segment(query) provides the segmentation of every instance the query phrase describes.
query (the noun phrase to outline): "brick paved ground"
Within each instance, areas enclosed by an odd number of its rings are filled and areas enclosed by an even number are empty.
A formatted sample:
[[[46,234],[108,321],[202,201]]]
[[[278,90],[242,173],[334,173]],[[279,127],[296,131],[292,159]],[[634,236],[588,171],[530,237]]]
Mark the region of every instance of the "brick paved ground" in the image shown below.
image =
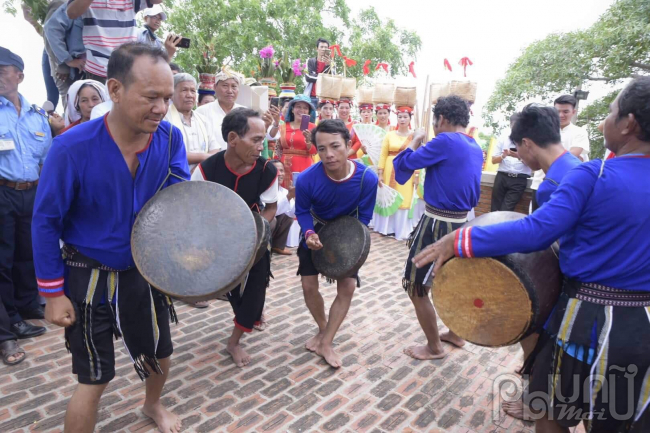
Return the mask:
[[[173,328],[174,353],[171,374],[164,391],[163,403],[181,417],[185,431],[205,432],[210,431],[342,431],[379,431],[529,432],[533,426],[502,415],[492,422],[492,382],[499,374],[512,372],[521,361],[518,346],[495,350],[470,345],[463,349],[452,349],[446,359],[434,361],[414,361],[401,353],[404,346],[425,341],[407,296],[402,292],[400,274],[406,252],[404,243],[373,234],[373,246],[368,260],[361,273],[363,287],[357,290],[350,312],[335,341],[344,359],[344,368],[332,370],[317,356],[304,350],[304,342],[317,330],[303,301],[299,278],[295,275],[298,257],[273,257],[274,279],[268,293],[266,313],[271,325],[263,332],[256,332],[243,339],[254,361],[244,369],[236,368],[225,350],[225,344],[232,327],[232,315],[228,302],[214,301],[209,309],[200,310],[177,304],[180,324]],[[22,343],[29,354],[29,359],[13,369],[0,365],[0,432],[61,431],[65,408],[76,383],[70,371],[70,357],[63,346],[63,331],[50,326],[45,336]],[[97,432],[144,432],[153,430],[155,425],[138,411],[144,399],[144,386],[138,379],[123,348],[117,355],[117,376],[109,386],[101,402]],[[321,281],[327,306],[334,298],[336,288]]]

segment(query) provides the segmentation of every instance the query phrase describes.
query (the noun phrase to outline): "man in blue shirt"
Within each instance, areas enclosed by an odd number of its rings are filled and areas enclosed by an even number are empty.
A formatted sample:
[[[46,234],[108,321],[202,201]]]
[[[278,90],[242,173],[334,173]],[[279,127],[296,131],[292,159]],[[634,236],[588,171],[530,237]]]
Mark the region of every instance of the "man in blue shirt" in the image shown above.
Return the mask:
[[[612,432],[650,431],[650,264],[650,188],[647,181],[650,167],[650,77],[640,77],[632,81],[612,103],[603,129],[607,148],[616,154],[616,158],[607,161],[595,160],[583,163],[569,171],[557,189],[542,207],[526,218],[488,226],[463,228],[447,235],[413,258],[418,268],[435,262],[434,273],[451,257],[493,257],[517,252],[524,253],[546,249],[558,238],[561,244],[560,267],[565,277],[563,290],[552,312],[524,373],[530,373],[531,408],[539,415],[536,419],[536,431],[567,431],[585,419],[587,431]]]
[[[93,431],[99,400],[108,383],[115,376],[114,338],[121,337],[138,375],[148,383],[143,412],[157,423],[160,431],[175,432],[180,428],[180,420],[161,405],[160,395],[169,371],[172,348],[169,321],[175,317],[171,301],[149,285],[134,265],[130,244],[131,232],[137,215],[145,204],[161,188],[189,179],[189,170],[181,132],[164,120],[173,92],[173,79],[165,51],[144,44],[128,43],[114,50],[109,58],[107,87],[114,104],[109,114],[80,125],[56,138],[43,170],[43,188],[39,188],[36,199],[33,228],[36,275],[40,293],[47,299],[46,318],[54,324],[65,327],[65,337],[72,356],[73,373],[77,375],[79,383],[68,405],[65,423],[65,431]],[[65,259],[61,255],[59,239],[63,240]]]
[[[516,145],[519,158],[534,171],[541,170],[545,173],[545,177],[539,186],[536,195],[538,206],[541,206],[549,200],[552,194],[557,188],[568,171],[579,165],[581,161],[563,147],[559,130],[560,121],[557,112],[554,108],[529,103],[519,115],[513,126],[510,138]]]
[[[0,46],[0,297],[6,308],[10,321],[11,332],[19,338],[28,338],[43,334],[46,328],[29,325],[24,319],[43,319],[43,310],[39,303],[34,270],[31,235],[32,214],[40,170],[51,143],[51,134],[47,113],[42,109],[32,105],[17,91],[24,78],[22,58]]]
[[[317,232],[329,221],[344,215],[354,216],[366,226],[371,220],[376,200],[378,181],[377,175],[360,162],[346,159],[351,145],[349,130],[341,119],[323,121],[311,132],[321,160],[301,173],[296,182],[296,196],[295,213],[301,228],[301,241],[298,250],[299,264],[298,273],[301,279],[305,302],[319,329],[318,333],[306,342],[306,348],[317,353],[333,368],[341,368],[342,360],[332,347],[333,340],[349,309],[358,277],[337,279],[337,295],[329,311],[329,317],[325,314],[323,298],[319,291],[318,271],[313,263],[310,250],[319,250],[323,247]]]
[[[393,162],[396,182],[405,184],[415,171],[426,167],[426,174],[424,186],[425,212],[408,243],[410,249],[404,271],[402,283],[412,302],[419,322],[427,338],[427,345],[407,347],[404,352],[411,357],[422,360],[439,359],[446,355],[441,339],[460,347],[466,343],[452,331],[439,335],[435,310],[428,295],[432,284],[432,267],[417,270],[410,261],[417,253],[446,234],[462,226],[467,220],[468,212],[478,204],[483,160],[482,150],[473,138],[465,133],[470,117],[469,104],[457,95],[438,99],[435,106],[433,127],[436,135],[434,139],[426,143],[424,129],[416,131],[409,147],[396,156]]]

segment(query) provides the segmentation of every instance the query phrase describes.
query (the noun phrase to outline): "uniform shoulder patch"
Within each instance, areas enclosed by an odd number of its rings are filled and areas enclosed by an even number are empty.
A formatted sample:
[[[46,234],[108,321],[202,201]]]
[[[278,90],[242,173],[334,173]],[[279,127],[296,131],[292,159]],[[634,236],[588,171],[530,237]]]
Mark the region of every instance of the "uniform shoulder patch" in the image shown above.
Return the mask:
[[[47,119],[49,118],[49,116],[45,110],[35,104],[32,105],[33,110]]]

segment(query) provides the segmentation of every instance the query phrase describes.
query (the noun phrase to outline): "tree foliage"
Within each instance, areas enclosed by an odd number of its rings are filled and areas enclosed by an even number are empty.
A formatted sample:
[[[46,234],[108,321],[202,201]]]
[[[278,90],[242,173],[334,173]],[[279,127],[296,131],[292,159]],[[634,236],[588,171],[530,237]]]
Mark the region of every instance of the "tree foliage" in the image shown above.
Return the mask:
[[[541,98],[549,102],[560,93],[572,93],[577,87],[588,88],[590,82],[601,81],[616,86],[632,76],[650,74],[650,0],[618,0],[588,29],[566,33],[550,35],[529,45],[508,69],[504,78],[498,82],[484,109],[484,118],[493,128],[498,128],[497,115],[508,117],[520,103],[533,98]],[[607,106],[607,97],[595,102],[597,106],[602,108]],[[590,123],[589,129],[594,130],[598,126]],[[601,117],[602,113],[589,119]]]
[[[576,124],[586,128],[589,135],[590,145],[590,156],[593,158],[601,158],[605,152],[604,138],[602,133],[597,129],[598,125],[606,118],[609,112],[609,107],[620,91],[616,90],[604,97],[591,103],[580,112],[577,119]]]
[[[192,73],[196,65],[201,64],[207,47],[212,49],[218,63],[228,64],[246,75],[259,77],[258,50],[268,45],[274,45],[277,60],[286,52],[291,60],[299,58],[304,62],[315,55],[316,42],[321,36],[334,44],[339,44],[344,55],[358,61],[357,65],[348,69],[348,75],[362,77],[363,62],[368,58],[374,63],[381,61],[391,64],[393,75],[407,73],[406,60],[414,59],[421,46],[421,41],[415,32],[398,28],[392,20],[382,21],[372,8],[362,11],[357,19],[351,20],[349,8],[343,0],[175,0],[167,25],[169,30],[192,39],[192,48],[178,51],[176,62]],[[342,73],[343,60],[336,57],[337,71]],[[324,17],[333,24],[325,25]]]

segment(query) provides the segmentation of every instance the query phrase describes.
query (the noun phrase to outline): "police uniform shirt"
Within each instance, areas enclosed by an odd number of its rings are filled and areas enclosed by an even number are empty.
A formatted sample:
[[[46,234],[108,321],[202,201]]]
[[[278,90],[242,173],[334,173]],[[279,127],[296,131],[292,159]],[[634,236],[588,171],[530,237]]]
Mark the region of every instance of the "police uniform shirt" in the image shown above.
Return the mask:
[[[47,113],[41,108],[32,105],[20,94],[21,110],[19,115],[14,104],[0,95],[0,179],[16,182],[33,182],[39,178],[40,167],[43,163],[51,144],[52,138]]]

